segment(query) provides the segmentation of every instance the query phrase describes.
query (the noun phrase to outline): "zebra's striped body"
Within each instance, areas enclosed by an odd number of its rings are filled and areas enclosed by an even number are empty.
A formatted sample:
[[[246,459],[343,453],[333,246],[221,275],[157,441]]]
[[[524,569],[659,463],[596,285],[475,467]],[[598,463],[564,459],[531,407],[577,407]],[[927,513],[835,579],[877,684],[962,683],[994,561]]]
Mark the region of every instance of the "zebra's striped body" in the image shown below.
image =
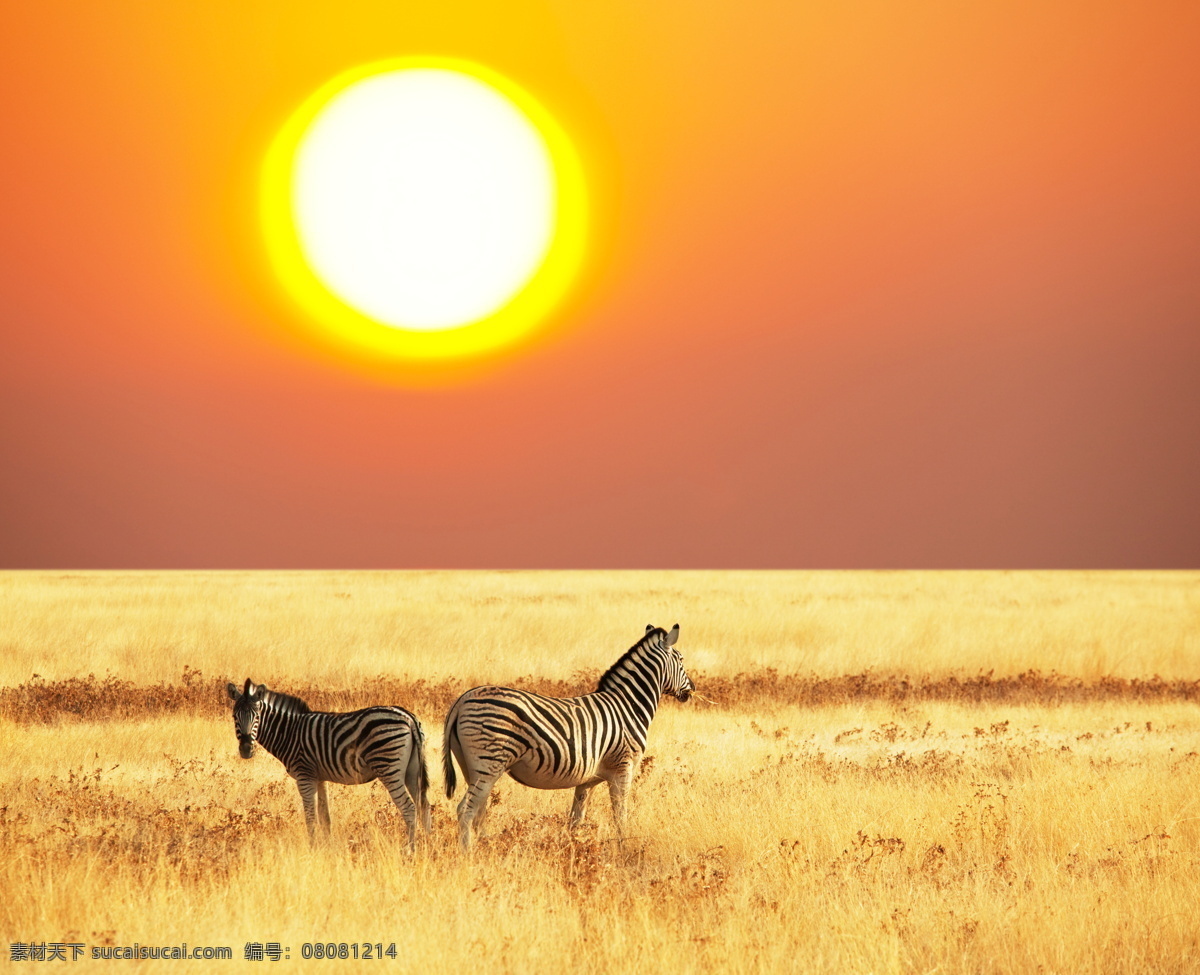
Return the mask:
[[[241,757],[252,758],[256,741],[282,762],[288,774],[295,779],[301,795],[310,841],[313,837],[318,814],[326,835],[331,830],[325,783],[360,784],[381,780],[405,821],[410,849],[414,846],[418,813],[425,831],[430,830],[430,812],[423,732],[415,715],[398,706],[378,706],[345,713],[312,711],[302,699],[272,691],[247,679],[241,693],[233,683],[228,684]]]
[[[447,714],[443,750],[447,797],[452,798],[456,788],[454,759],[462,769],[468,789],[458,808],[460,842],[468,849],[472,827],[480,831],[486,818],[488,793],[505,772],[523,785],[544,789],[575,788],[570,820],[572,826],[582,819],[589,790],[607,780],[618,837],[623,837],[625,796],[646,746],[647,732],[662,693],[670,693],[685,702],[695,688],[674,645],[679,633],[678,624],[669,632],[650,626],[643,638],[604,673],[595,692],[575,698],[551,698],[506,687],[486,686],[471,689],[458,699]]]

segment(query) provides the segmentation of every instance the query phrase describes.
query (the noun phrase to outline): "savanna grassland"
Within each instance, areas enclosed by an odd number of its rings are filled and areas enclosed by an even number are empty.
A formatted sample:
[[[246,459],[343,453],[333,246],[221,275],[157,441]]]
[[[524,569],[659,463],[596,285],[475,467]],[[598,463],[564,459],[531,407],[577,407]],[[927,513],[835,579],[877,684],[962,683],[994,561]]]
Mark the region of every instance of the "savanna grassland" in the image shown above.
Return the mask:
[[[32,573],[0,573],[0,945],[29,944],[232,946],[234,957],[216,968],[362,967],[401,971],[1194,972],[1200,957],[1200,573],[598,572]],[[440,773],[441,719],[455,696],[476,683],[504,682],[554,695],[582,693],[645,628],[680,621],[683,656],[704,699],[662,702],[632,797],[629,841],[619,849],[602,789],[575,835],[564,828],[571,794],[498,785],[488,838],[462,856]],[[269,754],[239,760],[224,685],[249,676],[329,710],[398,702],[424,721],[432,783],[434,833],[409,856],[398,815],[380,786],[329,786],[333,840],[310,850],[295,786]],[[302,943],[396,943],[396,959],[301,961]],[[245,943],[280,943],[292,961],[245,962]],[[169,963],[83,960],[70,968],[160,969]]]

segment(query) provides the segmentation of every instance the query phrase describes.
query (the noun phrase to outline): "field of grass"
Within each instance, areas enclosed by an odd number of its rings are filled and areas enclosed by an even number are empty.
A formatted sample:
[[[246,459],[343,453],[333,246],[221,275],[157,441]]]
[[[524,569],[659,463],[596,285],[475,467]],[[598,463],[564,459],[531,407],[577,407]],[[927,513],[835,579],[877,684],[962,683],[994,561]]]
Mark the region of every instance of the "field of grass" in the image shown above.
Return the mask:
[[[0,891],[0,948],[19,942],[101,945],[231,945],[234,958],[216,967],[343,967],[352,961],[300,961],[305,942],[396,943],[398,957],[356,965],[441,973],[481,967],[494,971],[1192,972],[1200,963],[1200,573],[323,573],[0,573]],[[500,784],[486,838],[469,857],[458,853],[452,807],[440,790],[441,717],[455,696],[476,682],[501,681],[555,694],[579,693],[651,623],[678,622],[684,658],[706,700],[663,701],[632,796],[629,842],[617,848],[605,795],[597,789],[587,823],[572,836],[564,828],[571,795]],[[329,786],[333,840],[310,851],[295,786],[269,754],[239,760],[223,682],[249,676],[333,710],[374,702],[408,705],[425,722],[435,801],[433,834],[409,857],[398,816],[380,786]],[[292,961],[243,962],[245,942],[280,943]],[[164,962],[125,962],[138,971]]]

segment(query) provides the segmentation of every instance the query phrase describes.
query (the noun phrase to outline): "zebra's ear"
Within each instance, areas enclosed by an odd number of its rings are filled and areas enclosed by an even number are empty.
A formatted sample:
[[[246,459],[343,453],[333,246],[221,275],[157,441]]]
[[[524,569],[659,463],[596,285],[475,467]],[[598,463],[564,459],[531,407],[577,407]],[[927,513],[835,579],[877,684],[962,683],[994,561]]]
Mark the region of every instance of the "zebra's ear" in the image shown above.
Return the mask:
[[[240,695],[236,685],[230,682],[231,683],[227,683],[227,691],[229,698],[235,702],[237,701]]]
[[[648,633],[654,630],[655,626],[652,624],[647,624],[646,629],[646,633]]]
[[[666,646],[673,646],[677,641],[679,634],[679,625],[677,622],[668,633],[665,640]]]

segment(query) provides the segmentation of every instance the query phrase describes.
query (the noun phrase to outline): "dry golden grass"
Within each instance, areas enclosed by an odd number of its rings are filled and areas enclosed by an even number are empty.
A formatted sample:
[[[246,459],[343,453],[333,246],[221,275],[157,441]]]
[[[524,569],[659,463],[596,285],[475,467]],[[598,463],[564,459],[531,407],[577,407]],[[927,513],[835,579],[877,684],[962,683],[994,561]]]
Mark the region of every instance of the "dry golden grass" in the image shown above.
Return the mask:
[[[0,572],[0,686],[18,685],[36,673],[49,680],[111,673],[142,684],[178,679],[184,664],[208,674],[240,673],[250,664],[264,682],[327,682],[342,688],[379,674],[429,679],[506,680],[529,674],[558,679],[601,668],[647,624],[682,622],[690,666],[705,674],[729,676],[770,667],[786,673],[838,676],[866,671],[939,677],[949,674],[1051,672],[1092,679],[1104,676],[1196,679],[1200,647],[1200,573],[1192,572],[340,572]]]
[[[1185,972],[1200,968],[1200,705],[1197,574],[645,573],[87,574],[80,578],[18,572],[0,576],[0,639],[6,677],[0,684],[0,891],[0,936],[6,941],[230,945],[240,968],[245,941],[283,943],[299,967],[302,942],[396,942],[400,958],[370,964],[436,973],[483,967],[496,971]],[[631,841],[616,848],[606,796],[597,789],[587,825],[571,837],[564,828],[570,794],[501,785],[488,839],[468,858],[458,854],[451,804],[440,793],[441,718],[451,697],[478,680],[512,680],[553,693],[576,693],[638,636],[644,622],[682,622],[681,647],[711,702],[663,702],[631,803]],[[434,835],[410,858],[398,815],[380,786],[330,787],[333,842],[310,851],[294,785],[270,755],[240,761],[221,686],[248,675],[308,696],[314,706],[349,708],[370,699],[412,706],[426,725],[434,787]]]

